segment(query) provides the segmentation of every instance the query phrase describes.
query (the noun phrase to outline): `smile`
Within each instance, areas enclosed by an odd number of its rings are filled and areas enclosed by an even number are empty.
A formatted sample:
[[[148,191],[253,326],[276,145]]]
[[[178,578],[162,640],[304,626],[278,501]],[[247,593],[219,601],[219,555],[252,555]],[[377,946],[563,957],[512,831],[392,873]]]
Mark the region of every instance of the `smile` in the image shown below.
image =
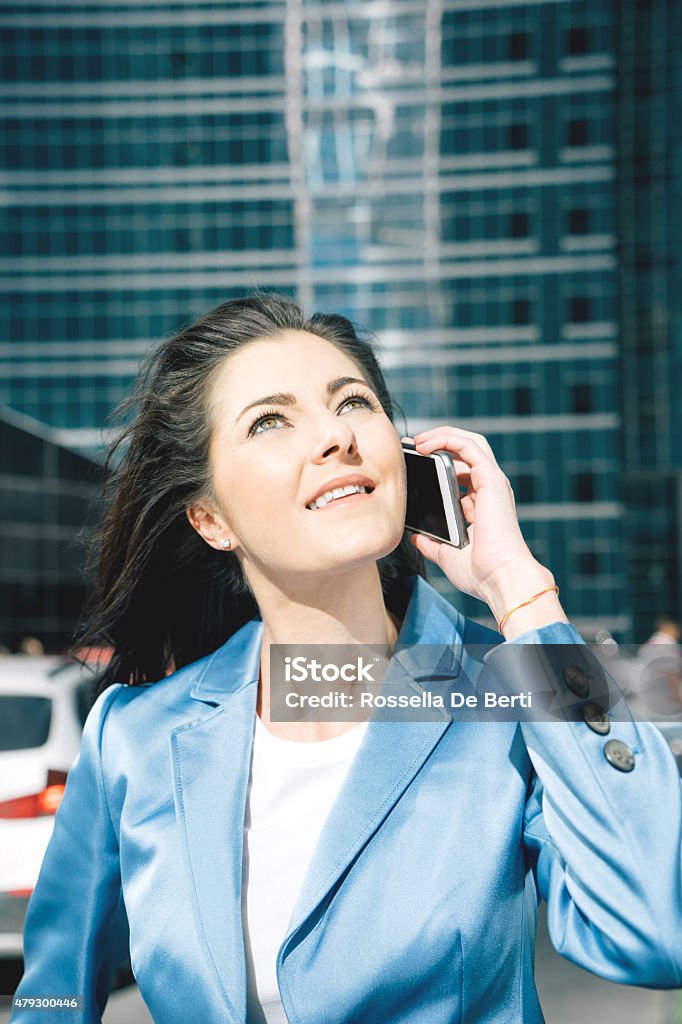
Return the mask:
[[[360,495],[367,495],[372,492],[365,487],[358,485],[347,485],[349,486],[336,488],[321,495],[314,501],[305,507],[311,510],[318,510],[332,503],[336,503],[341,499],[357,498]],[[343,505],[350,504],[350,501],[343,501]]]

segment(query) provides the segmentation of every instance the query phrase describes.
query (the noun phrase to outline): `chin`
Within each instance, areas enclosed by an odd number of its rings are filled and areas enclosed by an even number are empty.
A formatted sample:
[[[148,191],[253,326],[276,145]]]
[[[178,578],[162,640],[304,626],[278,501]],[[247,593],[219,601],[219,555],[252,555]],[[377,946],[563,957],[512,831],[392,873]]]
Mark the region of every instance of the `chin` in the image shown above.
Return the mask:
[[[394,551],[399,545],[402,539],[404,530],[400,527],[390,532],[382,531],[375,537],[364,536],[351,539],[345,544],[344,552],[346,556],[346,566],[354,563],[359,564],[374,563]]]

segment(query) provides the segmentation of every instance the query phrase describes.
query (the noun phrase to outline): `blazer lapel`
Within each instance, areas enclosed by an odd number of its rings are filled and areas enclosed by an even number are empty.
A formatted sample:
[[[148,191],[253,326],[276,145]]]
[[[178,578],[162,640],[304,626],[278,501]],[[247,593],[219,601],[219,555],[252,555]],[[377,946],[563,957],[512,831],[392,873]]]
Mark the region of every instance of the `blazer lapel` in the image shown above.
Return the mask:
[[[293,912],[289,930],[280,949],[279,964],[307,921],[312,926],[324,910],[327,898],[352,862],[378,828],[415,777],[451,723],[447,709],[428,712],[432,720],[418,721],[415,712],[408,712],[403,723],[388,719],[376,710],[369,721],[367,731],[322,830]],[[460,674],[462,647],[463,617],[417,576],[412,583],[410,600],[396,646],[382,685],[393,694],[410,696],[428,691],[446,693]]]
[[[176,815],[182,832],[186,866],[194,888],[196,913],[207,950],[207,961],[213,965],[232,1022],[240,1024],[246,1017],[246,972],[241,910],[243,827],[255,714],[262,630],[262,621],[253,619],[217,651],[191,690],[189,695],[205,704],[196,708],[207,713],[172,730],[170,736]]]

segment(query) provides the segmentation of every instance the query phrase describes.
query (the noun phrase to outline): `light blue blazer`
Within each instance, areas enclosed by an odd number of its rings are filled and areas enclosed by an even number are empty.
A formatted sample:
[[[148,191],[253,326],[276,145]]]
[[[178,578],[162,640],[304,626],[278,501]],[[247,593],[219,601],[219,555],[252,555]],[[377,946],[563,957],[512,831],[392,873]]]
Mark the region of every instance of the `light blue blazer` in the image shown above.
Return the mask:
[[[654,726],[614,721],[608,738],[583,723],[454,722],[443,712],[435,721],[372,722],[325,824],[276,961],[282,1001],[291,1024],[535,1024],[543,1020],[533,979],[537,896],[547,899],[551,940],[563,956],[613,981],[656,987],[682,986],[681,784],[672,754]],[[86,723],[79,759],[72,770],[25,924],[25,973],[16,996],[66,994],[83,998],[82,1012],[16,1010],[10,1020],[35,1024],[100,1021],[114,967],[129,953],[143,999],[157,1024],[243,1024],[246,1018],[246,980],[241,911],[243,825],[256,702],[262,621],[254,618],[212,655],[144,688],[115,684],[98,699]],[[471,644],[497,644],[486,664],[499,657],[501,636],[464,619],[420,577],[403,583],[404,621],[390,669],[408,693],[418,693],[436,680],[473,694],[481,667]],[[543,674],[562,697],[566,654],[596,682],[601,669],[573,627],[557,623],[510,642],[566,645],[530,649],[517,678],[504,680],[511,690],[528,690],[528,672]],[[606,739],[624,740],[634,754],[635,768],[625,773],[605,759]]]

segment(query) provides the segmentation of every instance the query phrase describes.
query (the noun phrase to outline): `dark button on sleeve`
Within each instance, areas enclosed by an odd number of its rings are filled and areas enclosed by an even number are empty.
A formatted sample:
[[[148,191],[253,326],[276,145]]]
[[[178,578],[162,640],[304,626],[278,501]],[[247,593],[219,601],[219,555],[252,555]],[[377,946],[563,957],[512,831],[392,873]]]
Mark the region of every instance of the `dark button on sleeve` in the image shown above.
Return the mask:
[[[613,767],[623,772],[629,772],[633,770],[635,766],[635,760],[633,752],[628,745],[618,740],[613,739],[606,742],[604,749],[604,754],[606,758]]]
[[[590,690],[588,678],[584,671],[575,665],[567,665],[564,669],[563,675],[566,683],[570,690],[580,698],[587,698],[590,694]]]
[[[588,702],[581,706],[581,712],[583,719],[590,729],[601,735],[607,735],[610,731],[610,722],[605,710],[600,705],[595,702]]]

